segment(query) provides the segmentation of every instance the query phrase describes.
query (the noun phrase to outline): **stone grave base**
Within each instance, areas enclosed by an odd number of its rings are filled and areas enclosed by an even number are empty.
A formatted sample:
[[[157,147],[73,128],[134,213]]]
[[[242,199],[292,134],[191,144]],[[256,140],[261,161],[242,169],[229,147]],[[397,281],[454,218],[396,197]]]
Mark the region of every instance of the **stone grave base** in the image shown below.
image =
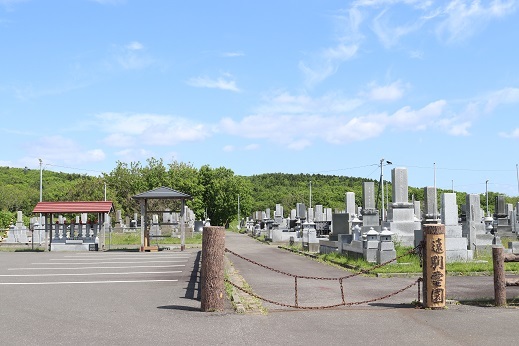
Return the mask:
[[[90,251],[89,249],[89,245],[94,245],[91,243],[71,243],[67,244],[59,243],[51,243],[51,251]]]

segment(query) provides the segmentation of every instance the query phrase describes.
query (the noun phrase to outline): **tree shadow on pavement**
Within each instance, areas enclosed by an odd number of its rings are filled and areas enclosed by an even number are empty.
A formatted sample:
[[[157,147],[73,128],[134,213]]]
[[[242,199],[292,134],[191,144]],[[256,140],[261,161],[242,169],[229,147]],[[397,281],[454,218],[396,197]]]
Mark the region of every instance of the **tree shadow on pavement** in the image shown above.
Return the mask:
[[[158,309],[175,310],[188,311],[199,312],[202,310],[199,308],[187,306],[173,305],[167,305],[165,306],[161,306],[157,307]]]
[[[198,251],[191,274],[190,279],[188,283],[184,297],[180,298],[196,300],[200,301],[201,299],[200,274],[200,267],[201,251]]]

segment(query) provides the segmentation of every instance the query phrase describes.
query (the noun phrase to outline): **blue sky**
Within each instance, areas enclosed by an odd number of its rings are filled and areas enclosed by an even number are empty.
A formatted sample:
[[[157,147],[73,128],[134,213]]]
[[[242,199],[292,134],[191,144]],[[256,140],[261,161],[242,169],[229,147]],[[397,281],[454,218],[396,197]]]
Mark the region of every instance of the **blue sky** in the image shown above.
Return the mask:
[[[142,161],[152,157],[214,167],[226,166],[241,176],[265,173],[319,173],[379,179],[381,157],[409,170],[409,186],[433,186],[435,165],[437,187],[475,193],[484,193],[486,179],[490,190],[518,196],[519,130],[519,1],[420,1],[408,0],[308,1],[302,0],[226,1],[48,0],[0,0],[0,134],[3,138],[0,165],[38,169],[40,157],[46,170],[94,174],[111,171],[118,162]],[[384,168],[385,179],[390,179],[390,166]]]

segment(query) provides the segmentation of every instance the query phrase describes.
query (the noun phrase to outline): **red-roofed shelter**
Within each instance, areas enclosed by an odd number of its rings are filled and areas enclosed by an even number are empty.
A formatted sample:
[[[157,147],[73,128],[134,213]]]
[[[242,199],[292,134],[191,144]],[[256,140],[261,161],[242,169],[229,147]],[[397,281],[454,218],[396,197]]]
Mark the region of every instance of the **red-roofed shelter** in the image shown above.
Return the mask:
[[[50,213],[94,213],[109,213],[113,211],[114,207],[112,201],[84,201],[80,202],[40,202],[34,207],[33,213],[43,213],[41,214]]]
[[[98,244],[101,249],[104,249],[105,235],[105,216],[114,210],[113,201],[80,201],[78,202],[39,202],[34,208],[33,213],[40,213],[45,219],[45,248],[68,251],[73,250],[88,250],[90,245]],[[53,216],[63,214],[76,214],[76,220],[69,223],[64,222],[61,218],[57,222]],[[90,222],[87,220],[79,220],[78,214],[97,214],[96,222]]]

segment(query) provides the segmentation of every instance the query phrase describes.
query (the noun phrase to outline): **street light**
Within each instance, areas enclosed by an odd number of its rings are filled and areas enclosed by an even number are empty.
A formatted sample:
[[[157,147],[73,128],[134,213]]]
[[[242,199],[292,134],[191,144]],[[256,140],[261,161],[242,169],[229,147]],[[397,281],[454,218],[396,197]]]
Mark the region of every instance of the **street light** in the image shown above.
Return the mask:
[[[384,221],[385,221],[385,215],[384,196],[384,188],[383,173],[384,159],[383,157],[380,161],[381,176],[380,181],[381,179],[381,194],[382,192],[381,199],[382,210],[381,213],[381,220]],[[390,165],[393,163],[391,162],[386,160],[386,165]]]
[[[40,197],[39,195],[40,199],[39,199],[41,203],[42,201],[42,170],[43,168],[42,163],[42,159],[39,159],[40,171]]]
[[[487,216],[490,216],[489,212],[488,195],[488,184],[489,180],[486,180],[486,208]]]

